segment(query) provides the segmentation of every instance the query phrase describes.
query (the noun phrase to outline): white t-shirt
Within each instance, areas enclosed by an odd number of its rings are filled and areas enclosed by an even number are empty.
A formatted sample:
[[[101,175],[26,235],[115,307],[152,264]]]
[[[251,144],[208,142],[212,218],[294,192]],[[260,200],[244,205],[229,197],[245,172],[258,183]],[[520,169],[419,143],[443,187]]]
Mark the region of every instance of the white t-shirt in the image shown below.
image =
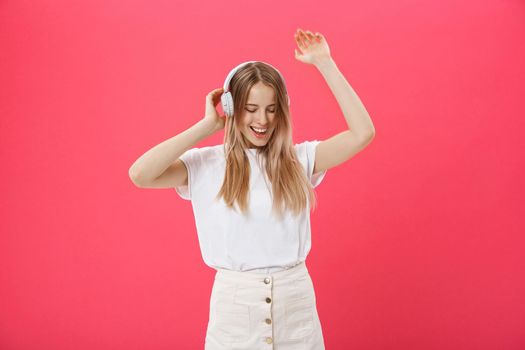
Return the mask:
[[[222,199],[214,200],[223,183],[225,168],[225,157],[222,144],[190,149],[180,156],[188,170],[188,185],[174,187],[181,198],[191,200],[201,253],[205,264],[215,269],[223,269],[264,273],[271,273],[292,267],[301,262],[305,261],[311,247],[310,213],[309,204],[300,215],[295,216],[287,210],[280,221],[272,212],[271,193],[271,183],[266,184],[267,176],[260,168],[256,159],[256,149],[246,149],[251,168],[250,178],[249,213],[242,214],[236,205],[236,211],[227,207]],[[298,158],[313,186],[316,187],[324,178],[326,171],[313,174],[316,146],[321,141],[313,140],[294,145]]]

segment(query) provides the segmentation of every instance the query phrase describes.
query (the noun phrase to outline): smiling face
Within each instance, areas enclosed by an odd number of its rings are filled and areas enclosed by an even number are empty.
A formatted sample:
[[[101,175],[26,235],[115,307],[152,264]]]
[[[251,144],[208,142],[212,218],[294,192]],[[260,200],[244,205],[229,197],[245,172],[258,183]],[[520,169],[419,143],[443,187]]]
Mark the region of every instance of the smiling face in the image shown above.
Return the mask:
[[[246,103],[244,107],[241,122],[241,132],[245,137],[250,148],[255,148],[264,146],[268,141],[273,131],[275,113],[276,109],[275,94],[273,88],[258,81],[251,89]]]

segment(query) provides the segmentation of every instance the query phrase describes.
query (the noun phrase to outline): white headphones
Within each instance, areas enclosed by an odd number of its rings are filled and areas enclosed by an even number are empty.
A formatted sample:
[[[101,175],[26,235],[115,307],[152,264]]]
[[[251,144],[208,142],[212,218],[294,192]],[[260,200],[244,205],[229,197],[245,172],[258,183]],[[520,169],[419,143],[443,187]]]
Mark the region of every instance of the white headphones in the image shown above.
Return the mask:
[[[280,72],[276,68],[270,64],[262,61],[247,61],[240,64],[231,70],[226,79],[224,83],[224,90],[221,96],[221,102],[223,110],[227,117],[233,117],[234,111],[233,98],[229,89],[229,85],[230,81],[236,72],[243,66],[249,63],[256,62],[261,62],[266,64],[273,68],[277,71],[284,82],[284,78]],[[290,104],[290,99],[287,93],[287,100],[289,106]]]

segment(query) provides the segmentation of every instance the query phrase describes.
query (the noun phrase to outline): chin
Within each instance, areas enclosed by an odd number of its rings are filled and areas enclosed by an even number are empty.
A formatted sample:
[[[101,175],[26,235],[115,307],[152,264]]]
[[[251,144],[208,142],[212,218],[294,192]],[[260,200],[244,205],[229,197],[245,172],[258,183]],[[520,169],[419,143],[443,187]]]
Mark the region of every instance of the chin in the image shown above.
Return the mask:
[[[258,147],[266,145],[268,143],[269,137],[267,136],[264,138],[258,138],[253,135],[251,135],[252,132],[250,128],[250,130],[246,132],[250,133],[248,135],[244,134],[245,140],[246,138],[247,143],[251,144],[255,147]],[[253,147],[251,146],[249,145],[249,147]]]

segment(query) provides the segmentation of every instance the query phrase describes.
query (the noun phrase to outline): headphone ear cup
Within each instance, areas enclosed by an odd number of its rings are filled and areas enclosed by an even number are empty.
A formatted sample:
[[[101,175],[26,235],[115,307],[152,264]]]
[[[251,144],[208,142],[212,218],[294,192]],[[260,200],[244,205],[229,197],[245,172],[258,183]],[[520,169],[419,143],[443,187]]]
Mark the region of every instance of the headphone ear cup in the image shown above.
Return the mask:
[[[232,117],[234,113],[233,99],[231,93],[228,91],[221,95],[221,102],[223,110],[225,113],[227,117]]]

